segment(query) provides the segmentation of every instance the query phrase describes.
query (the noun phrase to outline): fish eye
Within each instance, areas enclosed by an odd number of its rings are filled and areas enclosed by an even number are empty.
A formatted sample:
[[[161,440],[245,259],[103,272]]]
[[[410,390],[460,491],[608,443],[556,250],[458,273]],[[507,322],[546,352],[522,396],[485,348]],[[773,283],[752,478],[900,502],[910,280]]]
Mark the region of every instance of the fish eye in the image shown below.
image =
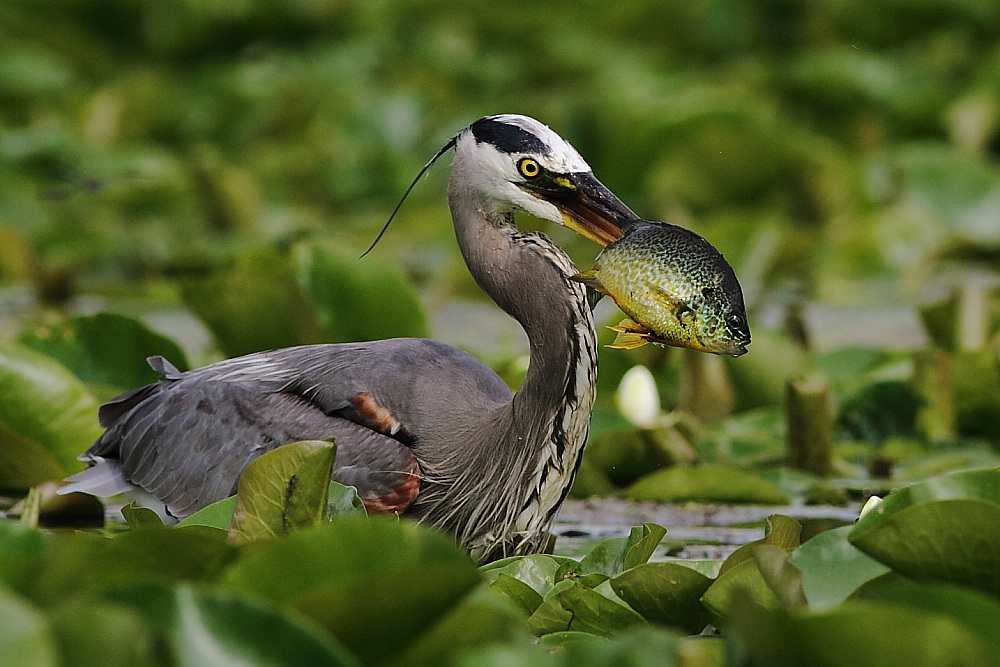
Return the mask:
[[[517,166],[520,173],[527,178],[536,178],[541,172],[541,168],[538,162],[533,159],[525,156],[518,161]]]
[[[744,319],[739,315],[735,313],[730,313],[726,318],[726,322],[727,326],[733,329],[741,329],[744,325]]]

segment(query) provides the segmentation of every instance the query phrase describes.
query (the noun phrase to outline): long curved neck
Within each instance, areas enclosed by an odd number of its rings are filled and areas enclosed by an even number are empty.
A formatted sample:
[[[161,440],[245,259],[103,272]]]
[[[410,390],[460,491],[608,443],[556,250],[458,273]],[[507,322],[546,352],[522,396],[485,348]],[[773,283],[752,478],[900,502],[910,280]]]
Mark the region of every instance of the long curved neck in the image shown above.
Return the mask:
[[[584,286],[568,279],[577,271],[567,256],[542,234],[521,234],[513,224],[513,212],[495,209],[495,204],[467,185],[459,164],[454,164],[449,189],[449,200],[458,243],[470,271],[481,288],[522,326],[529,340],[530,362],[525,381],[508,408],[493,416],[488,431],[498,435],[496,442],[484,443],[485,454],[502,463],[491,483],[504,485],[509,501],[507,521],[500,534],[482,535],[482,555],[496,549],[507,549],[512,539],[523,541],[516,551],[523,553],[540,549],[546,530],[573,480],[586,437],[593,403],[596,374],[596,333]]]

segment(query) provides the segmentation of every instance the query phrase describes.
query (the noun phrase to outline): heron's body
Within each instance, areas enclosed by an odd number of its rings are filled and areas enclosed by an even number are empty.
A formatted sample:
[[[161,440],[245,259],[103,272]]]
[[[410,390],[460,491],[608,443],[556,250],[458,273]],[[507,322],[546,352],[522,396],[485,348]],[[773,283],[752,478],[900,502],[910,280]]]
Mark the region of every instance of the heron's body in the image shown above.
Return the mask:
[[[514,395],[492,370],[466,353],[434,340],[412,339],[307,346],[257,353],[180,374],[159,360],[165,380],[121,396],[102,407],[100,418],[106,431],[83,458],[98,465],[77,476],[67,488],[103,495],[136,486],[160,500],[173,516],[183,516],[233,493],[239,473],[255,457],[280,445],[306,439],[336,438],[339,447],[333,479],[357,487],[369,510],[406,513],[451,532],[481,560],[542,549],[547,530],[574,477],[586,439],[596,376],[595,328],[584,287],[570,278],[577,272],[568,257],[544,235],[517,231],[512,212],[520,208],[557,222],[576,216],[571,206],[550,203],[557,193],[606,226],[592,234],[615,233],[615,215],[635,216],[592,178],[589,168],[570,145],[536,121],[518,116],[483,118],[456,137],[449,199],[458,243],[473,276],[488,295],[523,326],[530,344],[530,364],[523,387]],[[591,178],[564,191],[548,181],[527,184],[538,173]],[[536,167],[533,174],[521,164],[529,158]],[[595,199],[579,201],[592,187]]]

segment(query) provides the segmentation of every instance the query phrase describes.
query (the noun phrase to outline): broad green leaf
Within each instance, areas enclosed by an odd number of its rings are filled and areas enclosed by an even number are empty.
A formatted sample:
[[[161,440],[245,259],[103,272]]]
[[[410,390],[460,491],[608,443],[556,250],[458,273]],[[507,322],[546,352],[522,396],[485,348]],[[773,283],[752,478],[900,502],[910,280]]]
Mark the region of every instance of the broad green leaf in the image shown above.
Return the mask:
[[[397,269],[380,261],[373,254],[359,259],[360,254],[333,243],[303,243],[295,248],[296,279],[315,310],[317,318],[332,339],[341,342],[361,341],[397,337],[421,337],[427,335],[427,327],[422,308],[412,285]]]
[[[185,302],[209,327],[226,356],[233,357],[253,352],[302,344],[323,342],[326,338],[305,297],[296,283],[287,256],[269,249],[255,249],[239,255],[230,267],[215,272],[207,277],[182,284]]]
[[[0,583],[13,590],[20,591],[36,576],[36,571],[40,568],[52,538],[45,532],[10,521],[0,521]]]
[[[62,659],[62,665],[69,667],[153,667],[160,664],[156,656],[156,635],[143,617],[126,605],[101,600],[87,599],[74,599],[57,606],[52,612],[50,618]]]
[[[526,623],[526,619],[517,609],[492,595],[481,588],[477,588],[453,605],[439,621],[412,644],[395,664],[434,667],[452,664],[455,657],[476,647],[494,644],[528,644],[532,638]]]
[[[139,528],[122,532],[110,538],[81,533],[57,535],[40,570],[30,589],[31,598],[43,604],[53,604],[77,593],[87,593],[145,581],[212,581],[232,562],[236,554],[236,547],[226,542],[224,535],[209,535],[191,530],[166,530],[158,528]]]
[[[638,501],[669,502],[683,502],[687,501],[733,503],[752,503],[776,505],[786,505],[791,501],[777,487],[760,477],[735,467],[718,465],[696,467],[680,466],[663,469],[642,477],[626,490],[627,498]]]
[[[88,448],[101,433],[96,417],[98,404],[80,380],[58,363],[35,351],[13,344],[0,342],[0,488],[27,488],[39,482],[61,477],[84,467],[74,458]]]
[[[709,587],[701,598],[704,605],[714,618],[716,624],[725,629],[734,613],[734,607],[742,596],[749,594],[753,602],[767,610],[777,610],[782,607],[781,602],[763,577],[754,560],[749,558],[730,568],[719,576]]]
[[[548,555],[537,554],[533,555],[514,557],[483,566],[479,568],[487,582],[492,582],[501,574],[506,574],[528,585],[541,596],[545,596],[559,580],[557,576],[560,569],[576,562],[570,559],[560,558]]]
[[[719,575],[723,575],[729,569],[753,557],[754,546],[760,545],[775,546],[787,551],[795,549],[800,543],[801,525],[794,519],[784,515],[774,514],[767,517],[764,537],[760,539],[741,546],[728,556],[720,568]]]
[[[327,505],[324,517],[328,521],[345,516],[356,515],[366,515],[367,511],[355,488],[330,481]]]
[[[22,667],[55,667],[60,664],[54,639],[49,623],[42,613],[30,604],[0,587],[0,647],[0,664]]]
[[[542,602],[542,596],[527,584],[507,574],[499,573],[495,580],[490,584],[489,588],[501,597],[507,600],[530,616]]]
[[[160,527],[164,526],[163,522],[155,511],[148,508],[139,506],[133,502],[121,508],[122,514],[130,528],[138,528],[142,527],[151,528]]]
[[[754,664],[782,667],[797,665],[849,665],[853,667],[914,667],[922,665],[966,665],[973,667],[999,664],[990,646],[961,624],[944,615],[896,604],[868,602],[850,602],[821,613],[793,614],[786,612],[769,612],[742,603],[731,617],[730,631],[741,641]]]
[[[273,537],[318,524],[323,520],[327,509],[327,497],[336,450],[334,443],[324,441],[303,441],[282,446],[264,454],[246,466],[239,478],[236,503],[229,534],[242,541]]]
[[[206,526],[219,529],[228,532],[232,522],[237,500],[235,495],[211,504],[197,511],[179,522],[178,527]]]
[[[790,554],[790,559],[802,572],[803,590],[810,608],[816,612],[838,605],[863,583],[887,572],[888,568],[856,548],[846,539],[854,526],[843,526],[838,528],[825,531],[811,538]]]
[[[947,584],[914,581],[890,572],[863,583],[850,597],[850,601],[866,601],[896,603],[906,605],[915,609],[943,614],[962,624],[992,646],[996,656],[1000,659],[1000,635],[997,631],[1000,626],[1000,602],[995,598],[964,587]]]
[[[74,317],[64,323],[32,330],[19,337],[20,343],[57,360],[88,384],[124,390],[155,382],[162,378],[146,364],[146,358],[155,355],[163,356],[181,370],[188,368],[186,358],[180,347],[172,340],[151,330],[138,320],[122,315],[110,313],[99,313],[94,315]]]
[[[900,573],[919,579],[933,579],[971,585],[994,594],[1000,594],[1000,497],[1000,469],[970,471],[934,478],[892,494],[860,520],[848,537],[856,547]]]
[[[780,547],[767,545],[756,545],[752,551],[754,562],[765,581],[784,609],[798,609],[806,606],[806,599],[803,591],[801,570],[790,561],[788,552]]]
[[[708,577],[690,568],[670,562],[643,563],[625,571],[612,579],[610,583],[615,593],[648,621],[680,627],[688,632],[697,633],[708,623],[707,613],[700,600],[712,582]]]
[[[183,584],[173,588],[151,585],[120,588],[106,593],[107,600],[135,608],[143,615],[147,623],[166,635],[177,665],[184,667],[261,665],[298,665],[351,666],[359,664],[344,649],[296,614],[276,609],[263,602],[214,591],[202,591]]]
[[[603,595],[596,591],[572,580],[562,582],[552,589],[538,608],[528,620],[529,626],[536,636],[562,631],[576,630],[604,636],[608,636],[632,626],[645,623],[644,619],[632,609]]]
[[[595,546],[583,557],[578,565],[572,564],[564,570],[579,575],[597,573],[612,577],[629,568],[646,562],[666,533],[665,529],[657,524],[647,523],[632,528],[628,537],[610,538],[602,541]]]
[[[393,662],[482,581],[472,563],[458,564],[447,562],[421,563],[410,562],[393,564],[365,572],[335,573],[311,587],[292,602],[294,607],[324,628],[355,653],[371,663]]]
[[[326,522],[316,527],[292,533],[283,539],[254,544],[252,549],[244,549],[238,561],[225,572],[222,580],[233,590],[245,591],[279,603],[286,603],[299,598],[326,581],[353,580],[387,571],[397,571],[409,565],[443,565],[461,572],[475,567],[467,554],[454,544],[453,540],[434,530],[413,522],[387,517],[349,517],[332,522]]]

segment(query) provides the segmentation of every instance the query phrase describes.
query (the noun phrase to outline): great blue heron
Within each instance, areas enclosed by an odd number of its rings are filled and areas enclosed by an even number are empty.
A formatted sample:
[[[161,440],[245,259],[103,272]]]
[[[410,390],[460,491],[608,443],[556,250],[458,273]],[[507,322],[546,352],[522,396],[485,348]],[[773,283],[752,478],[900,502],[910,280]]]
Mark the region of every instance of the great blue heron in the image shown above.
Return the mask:
[[[569,258],[542,233],[520,233],[513,222],[515,209],[568,226],[606,245],[636,216],[595,178],[589,166],[569,143],[537,120],[517,114],[482,118],[458,134],[439,152],[455,147],[448,194],[458,245],[478,285],[523,327],[529,340],[530,362],[522,388],[514,394],[491,369],[467,353],[434,340],[412,339],[302,346],[252,354],[181,373],[163,359],[150,359],[165,380],[121,395],[100,407],[99,418],[106,431],[81,458],[94,466],[72,478],[63,489],[109,496],[138,487],[162,502],[161,510],[180,518],[233,493],[238,475],[251,460],[282,444],[309,439],[337,438],[338,450],[333,479],[356,487],[370,512],[401,512],[451,532],[479,561],[538,551],[578,469],[594,399],[596,372],[595,327],[584,286],[570,279],[577,272]]]

